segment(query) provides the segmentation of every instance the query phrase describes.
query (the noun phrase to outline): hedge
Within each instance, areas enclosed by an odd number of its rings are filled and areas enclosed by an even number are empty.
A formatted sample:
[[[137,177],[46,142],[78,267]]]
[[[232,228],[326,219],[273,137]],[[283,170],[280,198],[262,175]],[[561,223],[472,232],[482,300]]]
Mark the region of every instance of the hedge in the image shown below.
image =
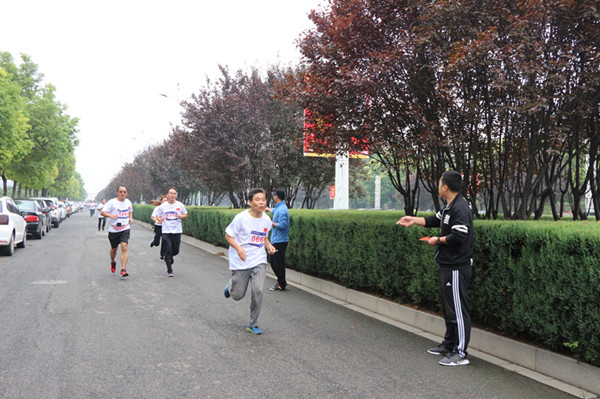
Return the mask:
[[[474,258],[474,271],[469,292],[472,317],[477,326],[519,339],[523,339],[559,353],[567,354],[596,366],[600,366],[600,226],[598,222],[493,221],[475,221],[476,238]],[[347,287],[371,293],[402,303],[437,312],[441,311],[433,248],[418,240],[421,236],[437,234],[437,230],[418,227],[404,228],[394,224],[404,214],[393,211],[316,211],[291,209],[290,214],[290,242],[286,254],[286,266],[298,271],[337,282]],[[190,217],[184,220],[184,233],[225,248],[224,230],[240,209],[189,207]],[[134,217],[149,222],[153,207],[148,205],[134,205]]]

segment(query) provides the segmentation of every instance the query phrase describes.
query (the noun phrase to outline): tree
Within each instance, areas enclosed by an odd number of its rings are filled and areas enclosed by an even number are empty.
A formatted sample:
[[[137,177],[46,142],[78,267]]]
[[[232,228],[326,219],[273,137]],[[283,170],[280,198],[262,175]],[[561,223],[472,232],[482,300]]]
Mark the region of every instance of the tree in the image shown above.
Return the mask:
[[[38,68],[27,55],[21,55],[22,63],[17,67],[9,53],[4,52],[0,54],[0,67],[9,72],[4,75],[13,85],[13,95],[11,100],[15,106],[23,106],[22,114],[29,118],[26,135],[11,144],[12,149],[18,157],[12,156],[10,147],[6,149],[7,156],[2,159],[7,163],[0,168],[4,180],[9,179],[14,181],[13,196],[20,195],[21,185],[36,190],[42,190],[45,196],[48,189],[56,196],[66,196],[77,184],[77,180],[74,176],[75,168],[74,148],[77,144],[77,119],[69,117],[66,113],[66,107],[55,99],[55,89],[52,85],[40,86],[43,75],[38,72]],[[8,140],[12,135],[1,135]],[[18,97],[14,91],[18,89]],[[4,189],[6,193],[6,181]]]
[[[70,181],[73,176],[75,161],[73,154],[76,141],[75,137],[77,120],[71,118],[64,114],[64,108],[56,100],[54,96],[55,89],[51,85],[44,88],[29,100],[26,108],[30,117],[31,128],[28,133],[29,137],[33,144],[31,150],[19,163],[7,168],[7,175],[14,181],[36,190],[42,190],[51,187],[64,191],[71,185]]]
[[[316,27],[306,33],[298,45],[306,59],[306,86],[296,85],[299,98],[311,111],[332,117],[332,128],[319,131],[319,139],[330,147],[329,151],[341,151],[359,149],[363,143],[369,143],[369,151],[385,168],[395,188],[403,195],[406,214],[414,215],[418,193],[418,179],[409,178],[416,169],[418,177],[424,163],[430,166],[427,172],[434,179],[441,174],[444,155],[437,145],[442,137],[437,113],[438,102],[435,96],[435,66],[425,50],[425,45],[417,41],[413,28],[418,22],[418,4],[414,2],[381,2],[356,0],[352,1],[332,1],[330,9],[312,12],[310,16]]]
[[[304,156],[303,149],[305,132],[303,127],[305,121],[304,108],[290,96],[290,82],[294,81],[300,76],[304,76],[304,70],[300,67],[284,69],[278,66],[273,66],[268,69],[267,75],[270,92],[269,106],[267,113],[272,139],[271,156],[275,163],[276,174],[272,177],[270,188],[281,188],[285,190],[287,207],[292,208],[299,193],[304,190],[304,198],[300,207],[313,208],[322,194],[333,182],[335,174],[335,163],[331,160],[319,159]],[[351,174],[357,169],[352,168]],[[352,179],[353,183],[358,179]]]
[[[381,180],[380,191],[380,204],[383,209],[399,209],[401,205],[401,197],[392,184],[385,170],[379,162],[373,159],[367,162],[363,166],[363,172],[364,180],[360,180],[355,182],[361,186],[360,195],[356,195],[353,207],[362,208],[373,208],[375,205],[375,186],[376,176],[379,175]]]
[[[598,152],[598,114],[600,107],[600,62],[598,41],[600,21],[597,2],[559,0],[536,2],[518,0],[463,2],[332,0],[327,7],[310,14],[316,28],[306,31],[299,44],[305,58],[306,75],[291,85],[300,102],[327,121],[331,127],[318,131],[321,144],[340,151],[368,141],[372,154],[384,165],[397,190],[403,195],[407,214],[414,212],[421,184],[432,196],[436,210],[440,207],[437,192],[437,181],[442,171],[452,169],[462,171],[466,184],[463,194],[472,201],[474,213],[479,197],[485,203],[487,217],[497,217],[501,208],[507,217],[526,219],[533,215],[541,217],[545,203],[549,201],[555,218],[560,217],[554,199],[560,181],[567,182],[567,188],[572,196],[575,218],[581,217],[580,201],[590,185],[594,186]],[[592,188],[593,197],[600,191]]]
[[[265,176],[273,175],[273,164],[269,156],[268,125],[264,114],[269,98],[267,85],[262,81],[257,70],[253,69],[249,75],[239,71],[232,77],[227,68],[220,65],[221,77],[215,84],[208,81],[206,86],[188,102],[184,102],[183,126],[175,128],[171,135],[171,145],[175,155],[184,167],[199,173],[202,180],[227,193],[232,204],[236,207],[245,206],[247,191],[253,187],[267,186]]]
[[[285,90],[282,84],[294,70],[273,66],[268,69],[264,79],[255,68],[249,74],[239,71],[232,77],[226,67],[221,67],[221,78],[215,83],[209,82],[190,102],[184,103],[184,123],[173,130],[169,144],[182,167],[198,177],[209,191],[226,193],[234,207],[243,207],[247,203],[246,194],[252,187],[262,187],[270,191],[276,187],[286,190],[288,206],[292,206],[301,186],[308,187],[309,197],[317,200],[324,187],[323,179],[329,184],[331,172],[320,167],[327,162],[307,159],[302,154],[302,132],[303,110],[297,103],[283,101],[281,90]]]
[[[9,167],[22,160],[25,155],[31,150],[33,144],[26,134],[29,127],[25,109],[25,104],[20,94],[20,87],[10,79],[9,75],[3,67],[5,62],[0,65],[0,155],[0,172],[3,182],[3,195],[7,195],[7,182],[6,171]],[[0,55],[4,56],[5,52]]]

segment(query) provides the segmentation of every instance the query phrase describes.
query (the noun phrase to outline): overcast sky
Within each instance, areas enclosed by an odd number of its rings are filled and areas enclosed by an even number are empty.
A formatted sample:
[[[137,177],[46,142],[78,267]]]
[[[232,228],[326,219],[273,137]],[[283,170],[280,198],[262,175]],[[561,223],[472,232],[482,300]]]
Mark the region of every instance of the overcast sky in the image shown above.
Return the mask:
[[[75,152],[77,160],[76,169],[82,175],[88,194],[96,193],[105,187],[122,166],[147,146],[161,142],[168,137],[171,127],[180,121],[180,102],[204,85],[207,77],[218,77],[218,64],[227,65],[233,71],[251,66],[264,67],[277,62],[297,64],[301,59],[295,44],[301,33],[312,26],[307,14],[327,0],[230,0],[212,1],[190,0],[152,1],[128,0],[95,2],[80,0],[49,0],[19,1],[0,0],[2,16],[0,26],[0,51],[8,51],[20,63],[20,52],[29,55],[45,76],[44,82],[56,86],[58,100],[67,105],[70,116],[79,118],[79,145]]]

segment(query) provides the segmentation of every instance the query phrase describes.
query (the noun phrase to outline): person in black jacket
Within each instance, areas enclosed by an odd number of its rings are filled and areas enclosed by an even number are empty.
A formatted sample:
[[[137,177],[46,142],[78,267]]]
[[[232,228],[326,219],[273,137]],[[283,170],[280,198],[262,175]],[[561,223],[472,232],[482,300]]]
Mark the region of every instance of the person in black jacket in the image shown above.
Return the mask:
[[[473,217],[469,204],[461,194],[462,181],[461,174],[455,171],[447,171],[442,174],[438,188],[440,197],[448,204],[434,216],[424,217],[403,216],[397,223],[405,227],[413,225],[428,227],[439,227],[439,235],[428,239],[428,244],[436,247],[435,259],[438,263],[438,275],[443,307],[446,330],[443,343],[434,348],[427,349],[430,354],[441,356],[446,356],[438,363],[448,366],[460,366],[470,364],[467,355],[467,348],[470,338],[471,320],[468,308],[468,287],[472,273],[474,240]]]

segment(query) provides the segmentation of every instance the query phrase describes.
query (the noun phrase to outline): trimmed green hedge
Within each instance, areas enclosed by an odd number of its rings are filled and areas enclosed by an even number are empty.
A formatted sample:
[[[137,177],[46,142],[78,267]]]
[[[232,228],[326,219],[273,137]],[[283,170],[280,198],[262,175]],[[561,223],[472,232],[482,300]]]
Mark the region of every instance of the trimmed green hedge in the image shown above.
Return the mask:
[[[475,221],[476,239],[473,276],[470,289],[470,304],[473,321],[479,326],[521,339],[526,339],[559,353],[570,354],[581,360],[600,367],[600,223],[593,222],[497,221]],[[286,265],[295,270],[338,282],[346,287],[368,292],[400,302],[439,312],[441,308],[433,248],[418,240],[423,235],[437,235],[437,229],[403,228],[394,224],[404,213],[388,211],[316,211],[291,209],[290,214],[290,242],[286,255]],[[184,220],[184,232],[207,242],[225,247],[224,231],[239,209],[189,207],[190,217]],[[149,222],[153,207],[148,205],[134,205],[134,217]]]
[[[483,221],[476,224],[475,270],[471,291],[474,320],[484,325],[517,337],[530,339],[554,351],[573,354],[576,358],[600,367],[600,262],[600,224],[593,222],[497,222]]]

